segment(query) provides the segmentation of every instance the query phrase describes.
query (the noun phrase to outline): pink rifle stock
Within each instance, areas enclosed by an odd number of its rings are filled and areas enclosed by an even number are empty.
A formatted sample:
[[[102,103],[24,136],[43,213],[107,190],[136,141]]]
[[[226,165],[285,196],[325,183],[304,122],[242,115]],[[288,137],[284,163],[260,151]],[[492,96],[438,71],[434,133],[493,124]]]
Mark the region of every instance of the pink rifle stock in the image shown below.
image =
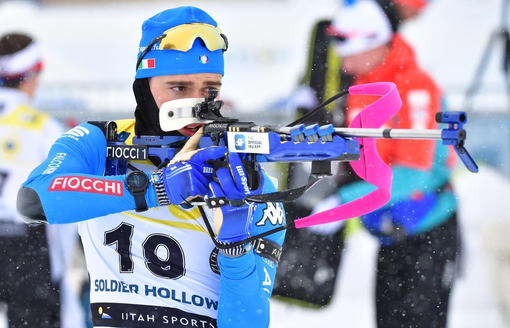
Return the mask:
[[[356,138],[360,146],[360,159],[356,161],[351,161],[350,165],[359,177],[377,187],[375,190],[357,199],[329,210],[318,213],[295,221],[296,228],[300,228],[353,218],[369,213],[385,205],[389,200],[391,196],[392,172],[390,168],[380,157],[377,151],[375,138]],[[379,82],[349,87],[349,95],[369,95],[382,96],[377,100],[363,109],[352,121],[348,128],[379,128],[400,110],[402,103],[395,84],[390,82]]]

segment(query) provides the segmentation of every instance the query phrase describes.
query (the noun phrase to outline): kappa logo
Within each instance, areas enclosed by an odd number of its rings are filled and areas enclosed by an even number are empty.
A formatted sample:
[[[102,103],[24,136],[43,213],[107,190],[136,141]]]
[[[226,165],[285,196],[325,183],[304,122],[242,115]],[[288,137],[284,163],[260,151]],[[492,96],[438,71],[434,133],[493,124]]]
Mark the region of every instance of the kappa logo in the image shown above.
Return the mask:
[[[283,225],[284,221],[284,213],[283,209],[279,203],[267,203],[267,207],[263,210],[263,216],[261,220],[256,223],[256,226],[266,226],[266,221],[270,220],[269,221],[273,226],[282,225]]]
[[[243,135],[235,135],[235,149],[238,150],[245,150],[246,146],[245,136]]]

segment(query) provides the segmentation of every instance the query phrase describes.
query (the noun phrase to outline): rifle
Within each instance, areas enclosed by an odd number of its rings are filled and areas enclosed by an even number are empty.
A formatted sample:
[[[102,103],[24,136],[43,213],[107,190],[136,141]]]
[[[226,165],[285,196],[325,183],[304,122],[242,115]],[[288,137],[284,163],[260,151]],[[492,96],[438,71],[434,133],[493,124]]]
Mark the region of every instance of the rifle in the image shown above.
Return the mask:
[[[212,92],[202,101],[197,103],[197,99],[184,99],[165,103],[160,110],[160,123],[163,130],[174,131],[186,125],[186,118],[192,117],[203,123],[203,135],[199,143],[199,148],[211,146],[225,146],[231,152],[239,153],[248,169],[249,181],[252,186],[257,184],[259,173],[257,163],[272,162],[311,162],[312,168],[307,185],[289,190],[247,197],[244,201],[261,202],[287,202],[297,199],[323,177],[331,175],[331,161],[349,161],[353,169],[359,177],[377,187],[374,191],[360,198],[327,211],[296,220],[292,223],[268,232],[265,235],[293,226],[299,228],[352,218],[372,212],[387,203],[391,195],[392,172],[388,165],[383,162],[377,152],[375,142],[376,138],[397,139],[425,139],[442,140],[443,145],[452,145],[468,170],[474,173],[478,172],[478,167],[465,148],[466,133],[464,126],[467,121],[467,114],[463,112],[438,112],[435,117],[436,121],[448,125],[442,129],[382,129],[381,126],[398,112],[402,104],[395,84],[386,81],[350,87],[347,91],[342,92],[329,99],[301,118],[285,126],[273,125],[257,125],[252,122],[241,122],[237,119],[223,117],[220,112],[223,102],[215,99],[218,93]],[[158,158],[162,161],[171,160],[188,138],[181,136],[134,136],[132,146],[117,141],[115,122],[107,122],[104,129],[107,137],[107,175],[125,174],[128,160],[145,160],[152,156]],[[316,124],[305,126],[302,122],[330,103],[347,94],[354,95],[373,95],[381,97],[365,108],[358,114],[347,128],[340,128],[329,125],[320,126]],[[228,199],[206,198],[191,203],[195,205],[206,205],[212,208],[222,206],[230,201]],[[215,169],[227,165],[221,161],[213,161]],[[259,235],[249,239],[255,239],[263,236]]]

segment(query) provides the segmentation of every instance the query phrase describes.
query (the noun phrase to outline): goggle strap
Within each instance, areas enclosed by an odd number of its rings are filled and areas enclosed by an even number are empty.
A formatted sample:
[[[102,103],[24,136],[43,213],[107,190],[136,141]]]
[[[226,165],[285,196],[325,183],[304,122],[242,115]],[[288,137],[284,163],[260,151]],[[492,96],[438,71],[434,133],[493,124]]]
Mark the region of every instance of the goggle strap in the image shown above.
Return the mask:
[[[157,42],[166,37],[166,34],[162,34],[162,35],[156,37],[152,40],[149,43],[140,55],[137,61],[136,66],[136,70],[138,70],[139,66],[141,63],[144,57],[150,50],[154,45]]]
[[[225,44],[225,48],[221,50],[224,52],[226,52],[228,49],[228,39],[226,35],[222,33],[220,33],[220,35],[223,39]]]

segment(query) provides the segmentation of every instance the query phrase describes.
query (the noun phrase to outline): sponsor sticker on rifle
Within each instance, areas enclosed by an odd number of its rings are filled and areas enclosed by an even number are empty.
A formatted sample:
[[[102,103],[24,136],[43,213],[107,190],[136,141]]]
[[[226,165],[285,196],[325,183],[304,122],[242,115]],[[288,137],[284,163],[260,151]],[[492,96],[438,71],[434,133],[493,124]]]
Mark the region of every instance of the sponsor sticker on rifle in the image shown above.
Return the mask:
[[[147,146],[141,145],[107,145],[107,158],[110,159],[136,160],[146,160],[148,157],[147,150]]]
[[[228,145],[229,151],[234,152],[248,153],[265,154],[269,154],[269,138],[267,133],[239,132],[227,132],[228,141]]]

